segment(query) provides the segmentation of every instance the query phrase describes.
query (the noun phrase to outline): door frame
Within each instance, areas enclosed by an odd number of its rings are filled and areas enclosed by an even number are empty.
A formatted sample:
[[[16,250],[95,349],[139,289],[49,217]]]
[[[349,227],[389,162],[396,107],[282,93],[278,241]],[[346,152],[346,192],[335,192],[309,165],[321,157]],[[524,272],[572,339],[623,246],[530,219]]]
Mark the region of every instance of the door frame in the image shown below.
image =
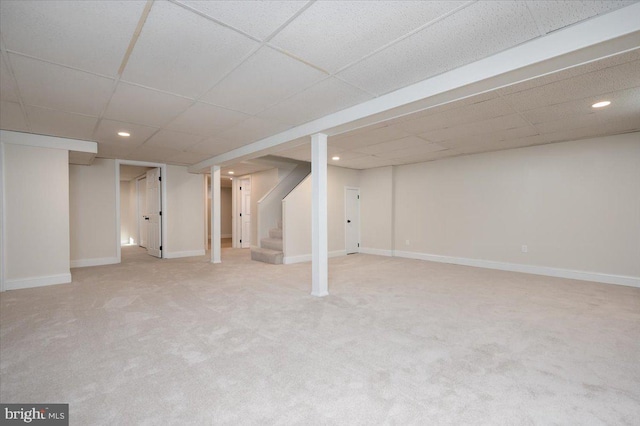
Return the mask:
[[[357,191],[358,199],[359,201],[360,192],[360,188],[358,187],[344,186],[344,217],[343,221],[344,229],[344,234],[345,254],[349,254],[347,252],[348,243],[347,245],[348,237],[347,228],[346,224],[347,216],[347,199],[349,190],[353,190]],[[360,204],[358,201],[357,206],[357,215],[358,219],[357,226],[357,237],[358,249],[355,253],[360,253],[361,232],[361,213]]]
[[[120,204],[121,200],[120,187],[120,165],[126,165],[139,166],[156,168],[160,168],[161,178],[161,206],[162,210],[161,239],[161,245],[163,246],[162,257],[164,257],[168,240],[167,229],[167,186],[167,165],[160,163],[115,159],[115,179],[116,201],[115,205],[116,227],[116,239],[115,239],[117,263],[121,263],[120,226],[121,228]]]
[[[251,186],[251,175],[243,175],[245,176],[234,177],[232,187],[232,248],[242,248],[240,241],[240,234],[238,231],[238,226],[242,227],[242,221],[238,220],[242,204],[242,194],[239,189],[240,181],[244,180],[248,180]]]

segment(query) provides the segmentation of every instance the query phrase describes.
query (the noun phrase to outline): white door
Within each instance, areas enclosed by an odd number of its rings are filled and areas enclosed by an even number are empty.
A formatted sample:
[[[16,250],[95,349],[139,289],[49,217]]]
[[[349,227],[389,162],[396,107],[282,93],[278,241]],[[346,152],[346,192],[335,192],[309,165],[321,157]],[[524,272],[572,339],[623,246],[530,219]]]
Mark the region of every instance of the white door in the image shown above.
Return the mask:
[[[251,204],[251,183],[250,179],[242,179],[240,182],[241,206],[241,214],[240,212],[241,220],[241,248],[249,248],[251,244],[251,212],[250,208]]]
[[[147,215],[145,219],[147,223],[147,253],[156,257],[162,257],[162,249],[161,226],[162,215],[161,208],[161,181],[160,168],[154,168],[146,172],[146,197]]]
[[[345,240],[347,254],[358,253],[359,251],[359,239],[360,219],[359,196],[359,189],[353,188],[345,188]]]
[[[146,248],[147,244],[147,235],[148,231],[147,226],[147,222],[144,218],[148,216],[147,214],[146,199],[146,177],[138,179],[137,189],[138,187],[138,226],[139,234],[138,239],[140,247]]]

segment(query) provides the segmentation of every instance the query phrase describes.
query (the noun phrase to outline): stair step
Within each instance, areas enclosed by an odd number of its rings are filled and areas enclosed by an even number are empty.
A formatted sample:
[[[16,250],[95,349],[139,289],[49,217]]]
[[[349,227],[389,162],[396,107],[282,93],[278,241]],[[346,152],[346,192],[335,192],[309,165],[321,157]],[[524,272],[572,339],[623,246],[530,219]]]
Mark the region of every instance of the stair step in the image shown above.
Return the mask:
[[[271,228],[269,231],[269,237],[272,238],[277,238],[282,239],[283,233],[282,228]]]
[[[251,249],[251,259],[256,261],[260,261],[265,263],[276,264],[283,264],[283,251],[270,250],[270,249],[255,247]]]
[[[261,248],[264,248],[272,250],[283,251],[283,242],[282,238],[265,238],[261,239]]]

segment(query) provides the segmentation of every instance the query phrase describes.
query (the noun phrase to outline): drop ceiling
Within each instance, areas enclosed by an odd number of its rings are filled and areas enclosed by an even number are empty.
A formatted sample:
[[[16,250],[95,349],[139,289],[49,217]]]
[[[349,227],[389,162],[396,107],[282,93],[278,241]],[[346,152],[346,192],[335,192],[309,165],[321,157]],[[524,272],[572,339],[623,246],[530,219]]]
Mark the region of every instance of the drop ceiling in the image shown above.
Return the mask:
[[[0,8],[0,125],[3,129],[98,141],[98,157],[190,165],[461,66],[585,20],[631,5],[634,1],[441,1],[314,1],[67,1],[1,1]],[[341,156],[340,166],[362,168],[421,161],[477,152],[638,130],[640,57],[636,51],[370,126],[330,137],[329,153]],[[308,161],[308,147],[302,146],[277,153],[285,157]],[[605,95],[614,103],[608,109],[594,112],[587,105]],[[115,134],[126,129],[132,136],[125,140]]]

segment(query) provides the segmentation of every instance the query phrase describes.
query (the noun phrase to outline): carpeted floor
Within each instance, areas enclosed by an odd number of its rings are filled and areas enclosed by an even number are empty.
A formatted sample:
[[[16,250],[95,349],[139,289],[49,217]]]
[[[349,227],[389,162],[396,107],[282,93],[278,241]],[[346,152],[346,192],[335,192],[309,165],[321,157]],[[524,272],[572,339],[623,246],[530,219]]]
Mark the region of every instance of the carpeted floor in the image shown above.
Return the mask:
[[[206,257],[165,260],[153,259],[136,247],[126,247],[121,265],[73,269],[73,284],[5,292],[0,297],[0,399],[4,402],[69,402],[71,425],[141,425],[229,424],[270,425],[363,424],[503,425],[594,424],[637,425],[640,420],[640,289],[395,258],[355,255],[330,259],[330,296],[321,299],[310,297],[310,264],[270,265],[249,261],[249,250],[224,249],[222,265],[211,265]]]

